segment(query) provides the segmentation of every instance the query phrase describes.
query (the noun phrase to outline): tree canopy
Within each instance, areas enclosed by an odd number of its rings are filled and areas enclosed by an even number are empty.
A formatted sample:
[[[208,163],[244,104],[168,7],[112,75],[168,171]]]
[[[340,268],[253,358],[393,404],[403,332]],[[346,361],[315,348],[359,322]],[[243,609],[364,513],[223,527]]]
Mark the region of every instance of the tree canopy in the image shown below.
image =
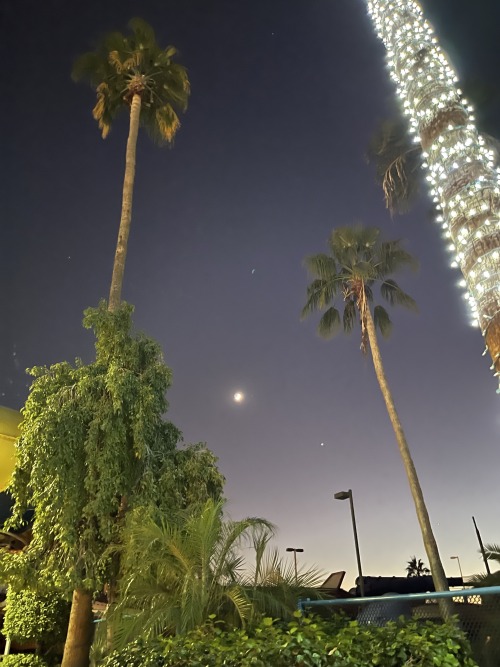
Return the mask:
[[[357,227],[340,227],[333,230],[328,240],[329,254],[321,253],[306,258],[305,264],[314,279],[307,288],[307,300],[302,312],[302,318],[318,310],[324,312],[318,324],[318,332],[322,337],[331,338],[343,329],[345,333],[351,333],[357,321],[361,323],[362,335],[361,347],[365,351],[367,343],[365,313],[368,304],[374,301],[373,288],[378,285],[381,297],[391,305],[401,305],[415,310],[416,305],[413,299],[401,289],[397,283],[389,276],[406,266],[415,266],[415,260],[402,246],[399,240],[381,241],[379,229],[357,225]],[[384,336],[389,336],[392,326],[388,312],[382,305],[376,305],[373,311],[373,318],[376,326]],[[343,301],[342,319],[336,304],[338,298]]]
[[[186,68],[174,60],[178,52],[174,46],[167,46],[164,50],[158,45],[153,28],[144,19],[134,18],[129,21],[130,35],[124,35],[119,32],[111,32],[104,37],[95,50],[82,55],[75,62],[72,75],[75,80],[85,80],[96,90],[97,100],[93,113],[104,138],[108,135],[113,121],[120,112],[129,108],[134,94],[141,97],[140,123],[156,143],[172,143],[180,124],[177,112],[186,110],[190,91],[190,86]]]
[[[198,496],[202,498],[207,485],[201,485],[199,465],[206,462],[211,466],[208,482],[215,498],[222,493],[223,479],[217,471],[213,455],[199,447],[175,450],[181,436],[177,428],[162,417],[168,407],[165,394],[171,382],[171,371],[164,363],[159,345],[145,335],[131,333],[132,307],[125,304],[112,314],[103,302],[99,308],[86,310],[83,326],[93,329],[96,337],[96,360],[88,365],[77,359],[74,365],[65,362],[31,369],[34,380],[24,409],[20,437],[16,445],[18,463],[9,489],[15,500],[10,526],[18,526],[27,507],[34,508],[33,540],[16,562],[36,563],[39,574],[50,573],[61,587],[82,586],[90,590],[98,590],[106,579],[110,547],[119,541],[119,517],[121,500],[126,496],[128,508],[151,505],[162,506],[162,492],[172,493],[177,479],[182,479],[184,486],[170,503],[189,502],[183,495],[191,470],[197,470]],[[178,471],[174,472],[170,468],[180,463]]]

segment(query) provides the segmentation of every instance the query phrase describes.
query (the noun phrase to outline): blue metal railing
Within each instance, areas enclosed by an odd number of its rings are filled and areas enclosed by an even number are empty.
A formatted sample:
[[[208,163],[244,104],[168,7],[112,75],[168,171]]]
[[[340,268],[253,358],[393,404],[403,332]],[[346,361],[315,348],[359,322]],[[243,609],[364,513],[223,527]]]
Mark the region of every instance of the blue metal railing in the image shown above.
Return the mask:
[[[500,667],[500,586],[447,591],[407,594],[393,594],[370,597],[322,600],[300,599],[297,607],[301,611],[312,611],[324,607],[344,612],[351,619],[356,618],[360,625],[374,628],[384,626],[391,621],[396,621],[402,617],[422,621],[443,622],[437,601],[448,598],[453,604],[452,612],[456,618],[469,643],[475,660],[479,667]]]
[[[298,610],[303,612],[305,608],[321,606],[342,607],[340,606],[363,605],[378,602],[383,603],[393,601],[400,602],[404,600],[413,601],[419,601],[434,600],[444,598],[464,598],[476,596],[480,597],[485,596],[500,595],[500,586],[491,586],[493,587],[473,588],[450,591],[432,592],[398,595],[400,594],[369,597],[360,597],[340,599],[324,600],[320,600],[298,599]]]

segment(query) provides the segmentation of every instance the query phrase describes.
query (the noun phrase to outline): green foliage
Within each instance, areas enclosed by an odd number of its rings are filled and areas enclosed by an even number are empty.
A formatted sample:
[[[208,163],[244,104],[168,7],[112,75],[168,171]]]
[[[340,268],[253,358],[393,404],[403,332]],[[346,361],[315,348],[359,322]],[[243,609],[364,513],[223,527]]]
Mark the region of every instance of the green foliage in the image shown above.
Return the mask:
[[[225,480],[217,467],[217,457],[208,449],[204,443],[198,443],[172,452],[159,474],[157,484],[157,502],[160,510],[164,515],[181,510],[201,508],[209,498],[217,502],[222,500]]]
[[[27,590],[17,592],[9,590],[7,597],[7,604],[4,619],[3,634],[13,640],[21,642],[32,640],[46,644],[54,644],[65,639],[69,615],[69,603],[56,595],[43,595]]]
[[[249,541],[256,532],[273,530],[272,524],[263,519],[251,517],[237,521],[226,520],[223,515],[223,503],[208,499],[198,511],[189,510],[165,516],[157,511],[146,513],[141,509],[129,513],[122,551],[122,571],[121,600],[106,622],[116,628],[113,633],[116,644],[120,646],[135,636],[154,638],[167,631],[183,633],[203,624],[214,613],[233,624],[244,624],[251,616],[253,609],[251,601],[242,586],[238,585],[238,574],[245,562],[237,550],[241,544]]]
[[[159,143],[172,142],[180,124],[176,111],[184,111],[187,107],[190,89],[186,68],[174,61],[177,51],[172,45],[162,50],[157,43],[155,33],[151,26],[141,19],[135,18],[129,22],[130,33],[127,37],[116,31],[105,36],[95,51],[83,54],[75,63],[72,74],[75,80],[85,80],[96,90],[97,102],[93,110],[93,115],[101,130],[104,139],[108,134],[113,120],[123,110],[129,108],[133,96],[138,93],[142,99],[140,121],[153,140]]]
[[[296,580],[293,564],[289,561],[285,563],[276,550],[268,550],[267,546],[273,534],[271,525],[265,520],[252,517],[238,521],[227,520],[222,513],[223,503],[208,500],[203,505],[165,516],[156,511],[145,514],[141,510],[129,514],[122,555],[122,594],[120,602],[106,619],[107,626],[113,628],[114,648],[121,648],[134,637],[155,638],[166,633],[184,633],[207,622],[212,614],[224,621],[226,628],[250,625],[263,615],[270,614],[286,619],[292,618],[299,595],[313,599],[319,597],[317,588],[325,576],[313,568],[307,570],[299,569]],[[107,629],[104,623],[99,626],[95,649],[97,653]],[[255,554],[255,564],[243,557],[239,548],[245,544],[248,548],[244,554]]]
[[[361,324],[362,334],[362,349],[366,348],[366,308],[374,301],[373,286],[378,285],[381,297],[392,306],[398,305],[413,309],[417,308],[414,300],[400,288],[390,275],[407,266],[414,266],[415,262],[409,253],[402,248],[400,241],[382,241],[380,237],[380,229],[358,226],[333,229],[329,239],[330,254],[321,253],[306,258],[305,264],[314,279],[307,289],[307,300],[302,312],[302,318],[316,311],[324,311],[318,325],[318,334],[327,339],[335,336],[343,327],[344,333],[350,333],[357,321]],[[385,337],[390,334],[392,324],[386,309],[376,304],[373,313],[375,326]],[[342,318],[336,305],[337,301],[343,301],[343,313]]]
[[[121,651],[111,654],[103,663],[103,667],[138,667],[143,664],[158,667],[356,667],[407,667],[411,664],[420,667],[476,667],[464,636],[455,625],[438,625],[428,622],[423,624],[413,621],[406,623],[389,623],[383,627],[360,627],[357,622],[335,621],[324,621],[316,619],[298,618],[286,625],[276,623],[270,618],[264,618],[258,626],[250,630],[236,629],[225,631],[217,624],[211,624],[184,635],[167,639],[162,647],[159,642],[150,643],[134,642]]]
[[[40,656],[33,654],[21,653],[19,654],[15,654],[4,656],[1,662],[2,667],[49,667],[52,663]]]
[[[18,463],[9,489],[15,501],[10,526],[19,526],[26,508],[34,508],[33,541],[15,561],[20,570],[36,567],[42,579],[50,574],[60,588],[82,587],[90,590],[98,590],[106,579],[110,547],[119,542],[121,502],[124,497],[129,508],[151,504],[157,499],[156,481],[165,461],[173,453],[180,434],[172,425],[164,422],[162,416],[167,408],[165,393],[171,382],[171,371],[165,366],[158,344],[143,335],[132,335],[130,331],[132,307],[125,304],[113,313],[108,312],[104,302],[99,308],[86,311],[83,325],[94,330],[96,337],[96,361],[87,365],[77,359],[75,366],[65,362],[48,367],[36,367],[29,372],[35,377],[23,413],[20,438],[16,444]]]

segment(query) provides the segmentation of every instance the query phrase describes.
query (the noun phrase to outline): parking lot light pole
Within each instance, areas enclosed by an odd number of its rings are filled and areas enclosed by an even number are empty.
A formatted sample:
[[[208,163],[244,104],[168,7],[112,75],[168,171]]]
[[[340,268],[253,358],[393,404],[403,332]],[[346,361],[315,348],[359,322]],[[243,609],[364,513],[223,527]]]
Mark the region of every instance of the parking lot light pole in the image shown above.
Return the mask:
[[[294,554],[294,563],[295,581],[295,585],[298,586],[298,580],[297,559],[297,553],[303,553],[305,549],[299,548],[292,548],[290,547],[285,549],[288,552],[293,552]]]
[[[339,500],[345,500],[349,499],[350,503],[351,514],[354,537],[356,555],[358,570],[359,582],[361,597],[365,597],[364,585],[358,539],[355,516],[352,490],[350,489],[347,491],[342,491],[334,494],[334,499]]]

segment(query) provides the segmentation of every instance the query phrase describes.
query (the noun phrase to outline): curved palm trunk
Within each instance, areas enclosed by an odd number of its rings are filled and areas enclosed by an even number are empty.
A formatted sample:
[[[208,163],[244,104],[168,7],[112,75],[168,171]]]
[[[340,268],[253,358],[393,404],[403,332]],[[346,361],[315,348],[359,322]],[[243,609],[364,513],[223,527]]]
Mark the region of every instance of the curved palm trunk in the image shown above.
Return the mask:
[[[372,316],[369,308],[367,306],[365,323],[376,375],[396,438],[407,476],[414,503],[435,588],[438,592],[449,590],[448,584],[435,539],[416,470],[409,449],[406,439],[385,374]]]
[[[61,667],[88,667],[90,650],[93,632],[92,601],[92,593],[83,589],[75,589],[73,593],[72,602],[67,635],[66,639]]]
[[[108,305],[109,310],[113,312],[120,306],[121,296],[127,251],[127,247],[131,223],[134,182],[135,178],[136,156],[137,141],[141,108],[141,96],[135,93],[132,99],[130,111],[130,121],[126,152],[126,162],[122,198],[122,209],[111,283]]]
[[[379,37],[386,47],[391,75],[410,121],[410,129],[419,137],[424,153],[427,178],[431,186],[431,195],[440,214],[437,219],[449,235],[452,242],[450,249],[456,257],[453,265],[460,266],[468,288],[470,305],[482,331],[487,348],[493,361],[492,370],[500,380],[500,178],[496,170],[499,162],[487,148],[474,123],[473,111],[456,85],[456,75],[444,52],[440,48],[429,24],[424,18],[420,5],[415,0],[367,0],[368,9]]]

